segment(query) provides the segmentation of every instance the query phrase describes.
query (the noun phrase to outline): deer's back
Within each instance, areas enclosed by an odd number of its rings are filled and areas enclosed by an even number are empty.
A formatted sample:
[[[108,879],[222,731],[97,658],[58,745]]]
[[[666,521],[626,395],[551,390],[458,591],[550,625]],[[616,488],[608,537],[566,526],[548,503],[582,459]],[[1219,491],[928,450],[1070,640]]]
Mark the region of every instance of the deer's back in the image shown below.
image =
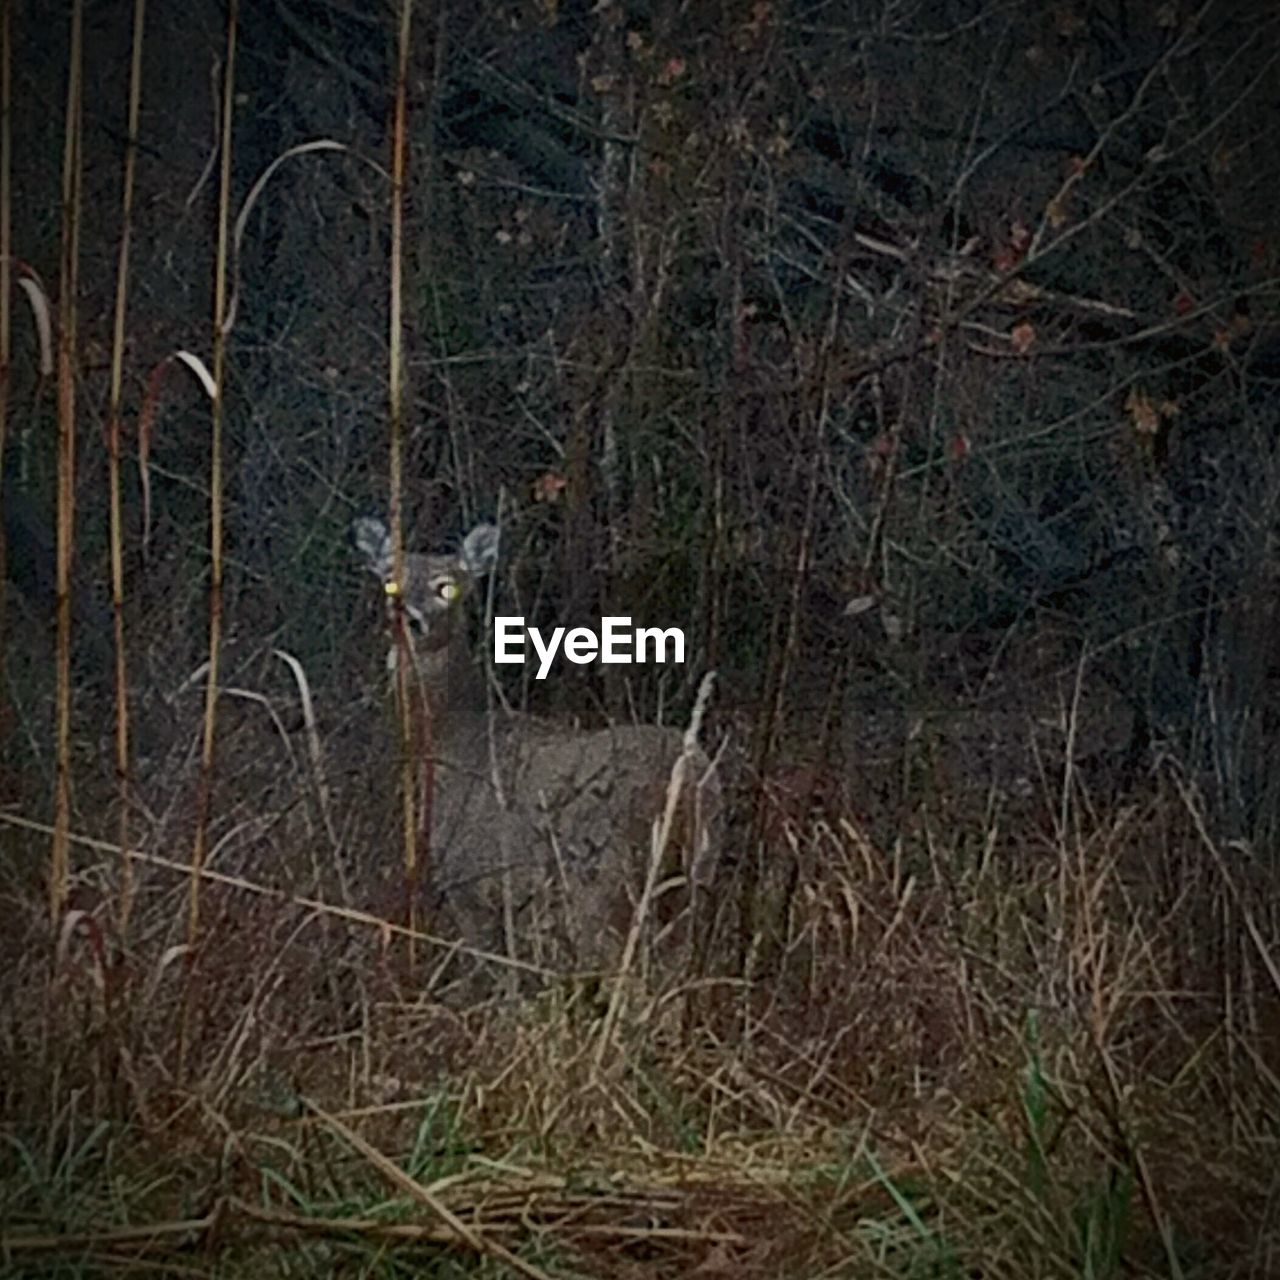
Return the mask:
[[[616,727],[580,733],[524,716],[504,720],[443,751],[436,770],[432,830],[432,860],[438,892],[466,932],[474,934],[476,913],[494,914],[507,904],[517,919],[542,903],[562,920],[578,951],[600,952],[602,937],[622,927],[653,848],[653,839],[667,807],[669,788],[676,787],[663,870],[699,878],[710,863],[718,814],[718,794],[704,754],[696,747],[686,758],[675,781],[672,772],[683,750],[683,736],[676,730],[650,725]]]

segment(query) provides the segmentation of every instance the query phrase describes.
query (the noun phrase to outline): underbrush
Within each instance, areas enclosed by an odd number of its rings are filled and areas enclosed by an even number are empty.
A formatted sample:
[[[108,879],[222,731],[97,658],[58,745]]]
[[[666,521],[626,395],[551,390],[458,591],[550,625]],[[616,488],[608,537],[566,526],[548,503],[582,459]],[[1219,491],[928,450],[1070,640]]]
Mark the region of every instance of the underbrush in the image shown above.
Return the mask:
[[[1187,795],[1038,830],[978,829],[919,815],[885,848],[847,813],[810,814],[779,826],[720,885],[721,921],[704,972],[664,981],[637,971],[596,985],[549,979],[535,994],[461,1002],[445,982],[440,949],[374,917],[229,878],[209,885],[199,954],[184,949],[178,871],[144,864],[126,954],[113,935],[112,852],[81,846],[76,903],[59,937],[49,937],[37,889],[6,873],[0,1083],[0,1275],[181,1275],[954,1277],[1267,1276],[1280,1270],[1275,1118],[1280,1112],[1275,923],[1242,851],[1214,848]],[[1174,856],[1211,869],[1193,888],[1173,892],[1159,870]]]

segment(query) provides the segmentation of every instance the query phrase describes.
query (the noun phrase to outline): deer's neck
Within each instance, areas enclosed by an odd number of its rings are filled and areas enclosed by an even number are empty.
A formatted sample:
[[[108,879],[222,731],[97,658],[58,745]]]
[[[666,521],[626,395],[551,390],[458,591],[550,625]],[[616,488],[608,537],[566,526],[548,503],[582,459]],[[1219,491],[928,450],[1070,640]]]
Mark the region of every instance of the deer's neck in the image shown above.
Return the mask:
[[[487,713],[487,697],[483,671],[464,644],[451,637],[451,641],[434,649],[419,649],[415,655],[416,667],[411,680],[415,694],[415,711],[421,713],[424,708],[429,719],[429,733],[439,754],[458,753],[470,743],[484,738]]]

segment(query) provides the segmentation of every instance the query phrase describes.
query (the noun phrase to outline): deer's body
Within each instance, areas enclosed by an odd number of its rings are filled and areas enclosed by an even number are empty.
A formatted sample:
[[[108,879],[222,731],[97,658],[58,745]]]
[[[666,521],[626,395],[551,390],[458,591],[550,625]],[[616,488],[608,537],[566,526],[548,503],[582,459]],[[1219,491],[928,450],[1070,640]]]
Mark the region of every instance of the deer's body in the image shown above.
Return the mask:
[[[353,527],[354,541],[390,595],[399,595],[411,638],[410,686],[420,760],[429,762],[421,805],[430,812],[429,847],[431,889],[446,923],[471,947],[553,964],[567,962],[585,968],[610,967],[630,925],[671,790],[675,788],[669,837],[661,852],[663,872],[679,871],[688,887],[706,886],[714,866],[719,790],[704,753],[675,730],[647,724],[583,731],[527,716],[505,714],[493,706],[481,669],[467,650],[463,604],[477,580],[497,562],[497,531],[485,524],[470,532],[456,555],[405,554],[402,582],[394,583],[389,541],[381,522],[361,519]]]

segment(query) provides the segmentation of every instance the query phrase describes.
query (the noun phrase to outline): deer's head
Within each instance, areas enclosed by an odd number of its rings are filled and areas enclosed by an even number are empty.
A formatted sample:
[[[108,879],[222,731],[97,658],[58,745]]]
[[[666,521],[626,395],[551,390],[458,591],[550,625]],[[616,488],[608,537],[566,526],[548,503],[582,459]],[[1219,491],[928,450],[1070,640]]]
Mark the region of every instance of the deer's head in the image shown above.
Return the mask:
[[[482,522],[465,535],[457,551],[451,554],[403,553],[401,578],[396,579],[391,534],[382,520],[374,517],[360,517],[351,523],[351,541],[369,569],[381,582],[391,609],[398,598],[417,647],[429,653],[448,644],[453,620],[481,577],[496,566],[499,547],[499,530],[493,525]]]

